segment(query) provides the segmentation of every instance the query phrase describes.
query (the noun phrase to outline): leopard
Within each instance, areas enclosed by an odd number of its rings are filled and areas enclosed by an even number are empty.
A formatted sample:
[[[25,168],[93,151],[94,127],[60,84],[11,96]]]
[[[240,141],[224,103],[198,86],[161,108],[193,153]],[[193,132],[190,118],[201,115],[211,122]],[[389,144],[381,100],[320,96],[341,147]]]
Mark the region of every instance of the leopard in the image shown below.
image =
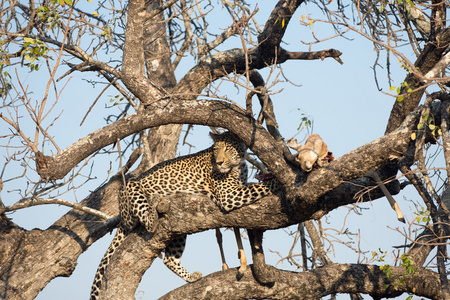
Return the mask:
[[[139,225],[143,225],[147,231],[151,233],[155,232],[158,219],[158,213],[156,208],[159,202],[152,200],[152,195],[170,195],[176,193],[202,194],[210,197],[223,213],[227,213],[231,211],[253,203],[262,198],[275,193],[280,189],[280,185],[276,178],[259,183],[247,183],[248,169],[245,161],[246,145],[237,135],[229,131],[221,133],[209,133],[214,143],[211,147],[199,152],[165,161],[154,166],[138,177],[128,179],[121,187],[119,193],[119,210],[120,222],[114,238],[102,259],[97,270],[91,290],[91,300],[97,299],[104,279],[104,274],[111,257],[129,233]],[[172,239],[165,248],[164,264],[177,275],[187,282],[194,282],[202,278],[202,274],[197,271],[191,273],[184,268],[180,262],[185,247],[187,235],[183,234]]]

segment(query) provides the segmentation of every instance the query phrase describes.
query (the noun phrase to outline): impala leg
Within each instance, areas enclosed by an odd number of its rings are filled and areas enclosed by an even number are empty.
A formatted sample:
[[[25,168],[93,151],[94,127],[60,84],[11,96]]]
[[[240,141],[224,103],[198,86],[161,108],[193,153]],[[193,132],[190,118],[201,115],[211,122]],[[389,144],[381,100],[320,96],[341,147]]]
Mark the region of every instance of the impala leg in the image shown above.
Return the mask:
[[[223,243],[222,236],[221,232],[219,228],[217,228],[216,231],[216,236],[217,242],[219,246],[220,253],[222,261],[222,269],[227,271],[228,267],[226,263],[225,257],[223,249]]]
[[[244,276],[244,272],[246,271],[247,264],[247,260],[245,255],[242,243],[242,241],[239,228],[235,227],[233,228],[235,235],[236,240],[238,247],[238,256],[240,260],[240,268],[238,269],[238,273],[237,278],[240,279]]]

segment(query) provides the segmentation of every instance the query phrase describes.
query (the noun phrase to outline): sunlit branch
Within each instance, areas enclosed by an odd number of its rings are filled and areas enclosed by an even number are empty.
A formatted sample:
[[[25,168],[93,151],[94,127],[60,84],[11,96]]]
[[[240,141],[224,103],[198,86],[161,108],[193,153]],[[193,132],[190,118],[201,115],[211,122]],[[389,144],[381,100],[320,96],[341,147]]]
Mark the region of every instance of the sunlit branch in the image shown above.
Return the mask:
[[[67,206],[80,211],[85,212],[103,219],[107,221],[112,218],[112,217],[98,210],[88,207],[81,205],[82,204],[72,202],[68,200],[63,199],[45,198],[28,198],[9,206],[3,207],[5,208],[0,208],[0,214],[25,208],[40,205],[51,204],[55,204]]]
[[[418,272],[401,278],[405,271],[403,266],[391,266],[392,276],[385,274],[378,265],[348,264],[329,264],[329,265],[307,272],[300,273],[275,269],[269,265],[269,270],[273,272],[276,278],[276,286],[267,286],[261,285],[249,270],[240,281],[236,280],[237,269],[231,269],[213,273],[196,282],[186,285],[174,290],[160,298],[161,300],[178,299],[185,295],[189,295],[198,299],[206,299],[203,291],[208,290],[208,298],[219,298],[224,295],[223,289],[227,290],[227,295],[242,298],[254,298],[263,299],[270,298],[297,299],[308,288],[308,296],[303,299],[318,299],[336,293],[364,293],[376,295],[398,295],[403,292],[412,293],[432,298],[436,295],[440,295],[440,282],[438,274],[429,270],[422,269]],[[209,288],[215,282],[222,282],[223,284],[213,289]],[[403,284],[397,284],[403,278]],[[370,278],[370,284],[366,284]]]
[[[337,61],[341,64],[343,64],[343,61],[339,57],[343,54],[339,51],[334,49],[327,49],[329,50],[325,50],[313,52],[295,52],[283,51],[280,55],[280,59],[285,60],[293,59],[298,60],[314,60],[319,59],[323,60],[328,57],[334,58]]]
[[[428,73],[424,75],[422,80],[427,81],[432,80],[437,77],[439,77],[440,73],[442,73],[446,67],[450,64],[450,52],[449,52],[443,56],[439,61]]]

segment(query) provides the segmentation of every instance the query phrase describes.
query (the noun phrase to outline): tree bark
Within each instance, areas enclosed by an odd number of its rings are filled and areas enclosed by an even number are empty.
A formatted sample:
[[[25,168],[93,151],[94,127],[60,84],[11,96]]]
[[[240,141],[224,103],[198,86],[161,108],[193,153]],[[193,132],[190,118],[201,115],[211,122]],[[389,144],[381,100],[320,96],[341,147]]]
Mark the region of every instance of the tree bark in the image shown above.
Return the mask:
[[[367,293],[374,297],[380,296],[385,297],[397,296],[404,292],[413,293],[418,296],[422,296],[432,299],[442,299],[440,292],[440,281],[437,273],[424,269],[420,269],[412,275],[405,277],[403,284],[397,284],[404,271],[403,267],[391,267],[393,274],[389,279],[377,265],[349,264],[332,264],[311,271],[298,273],[280,270],[270,267],[275,274],[276,280],[274,285],[265,286],[260,284],[253,275],[253,268],[248,268],[242,280],[236,281],[237,269],[231,269],[214,273],[196,282],[185,285],[166,294],[159,300],[186,299],[230,299],[231,294],[233,299],[308,299],[315,300],[336,293]]]
[[[440,40],[428,42],[424,47],[414,65],[423,75],[427,74],[439,61],[446,50],[450,43],[450,29],[446,28],[440,35]],[[403,101],[395,101],[387,125],[385,133],[389,133],[396,129],[401,124],[408,114],[415,110],[419,104],[425,91],[425,88],[405,97]],[[401,88],[401,93],[405,93],[408,88],[415,89],[425,85],[425,82],[416,77],[412,72],[404,79],[407,84],[406,88]]]
[[[171,197],[169,211],[160,215],[159,226],[153,235],[140,229],[130,234],[112,259],[104,276],[107,280],[104,298],[132,298],[141,277],[172,238],[180,234],[189,234],[220,227],[241,227],[260,230],[278,229],[310,219],[317,219],[339,206],[359,201],[356,197],[373,183],[363,177],[366,172],[405,154],[411,142],[410,137],[417,124],[418,115],[407,115],[416,109],[420,95],[413,95],[410,100],[395,104],[387,130],[388,134],[345,155],[324,168],[312,172],[305,182],[298,179],[297,171],[284,160],[282,148],[274,138],[239,106],[222,101],[196,100],[199,93],[213,81],[232,72],[240,73],[293,59],[301,59],[305,56],[287,52],[280,45],[290,19],[302,1],[279,1],[258,38],[259,45],[248,52],[236,49],[205,57],[177,83],[170,65],[170,54],[166,39],[162,15],[155,14],[158,2],[153,1],[147,11],[145,0],[129,1],[122,72],[113,72],[144,105],[137,112],[92,133],[55,155],[45,156],[41,153],[36,154],[37,170],[42,179],[53,180],[62,178],[82,160],[104,147],[130,135],[149,129],[146,158],[137,173],[162,160],[173,157],[182,123],[225,127],[238,134],[250,148],[270,169],[283,185],[286,193],[280,197],[268,197],[241,209],[225,214],[207,197],[178,194]],[[441,298],[439,277],[436,273],[420,269],[395,290],[396,279],[388,278],[377,266],[332,264],[317,270],[301,273],[286,272],[269,267],[277,279],[273,286],[259,285],[249,270],[241,281],[236,281],[235,269],[214,273],[193,284],[187,285],[166,295],[167,299],[193,298],[200,299],[220,297],[294,299],[303,294],[306,299],[316,299],[333,293],[367,293],[377,296],[392,296],[404,291],[435,299]],[[0,297],[7,299],[33,299],[49,281],[58,276],[70,276],[76,265],[77,258],[94,242],[112,229],[111,224],[102,224],[97,217],[72,210],[47,229],[27,231],[11,223],[0,222]],[[122,182],[122,177],[113,177],[108,183],[100,187],[81,203],[112,215],[118,214],[117,193]],[[441,37],[441,44],[428,44],[417,63],[423,73],[434,65],[450,41],[446,30]],[[361,196],[364,201],[373,200],[383,196],[377,189]],[[332,49],[325,56],[338,58],[341,54]],[[388,186],[392,193],[398,192],[398,181]],[[394,275],[400,275],[403,269],[393,267]],[[415,247],[415,254],[423,253],[423,249]],[[433,246],[425,248],[428,256]],[[145,31],[150,16],[154,17]],[[144,63],[148,71],[145,76]]]

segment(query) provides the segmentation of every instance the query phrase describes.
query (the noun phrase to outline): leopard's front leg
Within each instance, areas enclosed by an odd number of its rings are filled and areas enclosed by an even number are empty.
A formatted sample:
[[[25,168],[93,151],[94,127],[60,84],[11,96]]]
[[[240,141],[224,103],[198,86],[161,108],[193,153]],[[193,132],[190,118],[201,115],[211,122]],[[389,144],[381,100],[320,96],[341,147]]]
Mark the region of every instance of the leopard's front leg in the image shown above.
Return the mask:
[[[259,183],[251,183],[246,185],[242,185],[226,182],[220,182],[215,189],[215,202],[223,211],[228,212],[242,207],[243,206],[251,204],[262,198],[273,194],[281,188],[279,181],[275,178]]]

